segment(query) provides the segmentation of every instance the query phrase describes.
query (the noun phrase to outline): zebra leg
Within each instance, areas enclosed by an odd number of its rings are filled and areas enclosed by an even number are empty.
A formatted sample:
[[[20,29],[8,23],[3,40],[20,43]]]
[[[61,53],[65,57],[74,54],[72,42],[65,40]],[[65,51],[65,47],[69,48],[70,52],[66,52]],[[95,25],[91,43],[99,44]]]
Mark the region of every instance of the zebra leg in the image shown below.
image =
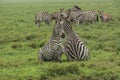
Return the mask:
[[[86,56],[86,60],[90,60],[90,55],[88,51],[88,49],[86,49],[87,51],[85,52],[87,52]]]
[[[62,52],[58,54],[58,61],[61,62],[62,62],[61,57],[63,53]]]
[[[43,55],[42,54],[42,50],[40,48],[38,55],[38,60],[43,61],[44,61]]]
[[[41,50],[40,48],[38,55],[38,59],[41,60],[42,60],[42,55]]]
[[[39,26],[41,26],[41,20],[39,23]]]
[[[60,61],[58,59],[58,53],[54,53],[54,55],[52,59],[52,61],[56,62]]]
[[[76,25],[79,25],[80,23],[80,21],[78,20],[76,20]]]
[[[70,56],[66,50],[65,53],[68,61],[73,61],[71,57]]]

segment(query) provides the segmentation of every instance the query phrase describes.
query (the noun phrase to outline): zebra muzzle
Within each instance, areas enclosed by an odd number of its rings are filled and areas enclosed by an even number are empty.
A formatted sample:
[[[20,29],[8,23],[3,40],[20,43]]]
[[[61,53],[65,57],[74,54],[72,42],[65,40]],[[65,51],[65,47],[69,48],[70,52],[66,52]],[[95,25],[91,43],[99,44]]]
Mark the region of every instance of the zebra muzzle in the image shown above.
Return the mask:
[[[65,38],[65,34],[63,32],[61,36],[63,38]]]

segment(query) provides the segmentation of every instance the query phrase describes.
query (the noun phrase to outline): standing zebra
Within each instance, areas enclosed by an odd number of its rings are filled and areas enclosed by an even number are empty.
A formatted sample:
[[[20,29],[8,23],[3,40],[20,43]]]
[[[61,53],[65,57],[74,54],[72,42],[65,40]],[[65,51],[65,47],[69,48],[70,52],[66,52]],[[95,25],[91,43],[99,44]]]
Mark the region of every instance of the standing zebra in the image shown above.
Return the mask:
[[[87,22],[92,23],[99,21],[98,20],[98,13],[95,11],[82,11],[81,14],[76,20],[78,24],[81,23],[86,22],[84,23],[89,23]]]
[[[62,26],[66,35],[66,39],[67,39],[64,46],[65,50],[65,52],[69,61],[75,61],[73,60],[77,61],[84,60],[88,60],[89,59],[88,50],[85,45],[84,42],[82,42],[78,35],[73,31],[72,27],[68,21],[62,18],[63,19],[61,19],[57,21],[61,23],[56,26]]]
[[[35,16],[35,22],[36,26],[40,26],[41,22],[44,22],[48,25],[50,25],[51,18],[49,13],[47,12],[42,12],[38,14]]]
[[[47,61],[61,61],[61,56],[63,52],[64,48],[62,38],[66,37],[65,36],[63,29],[61,26],[56,26],[61,24],[58,22],[56,22],[56,25],[53,30],[53,34],[49,41],[41,48],[40,47],[38,58],[40,59],[38,60]]]

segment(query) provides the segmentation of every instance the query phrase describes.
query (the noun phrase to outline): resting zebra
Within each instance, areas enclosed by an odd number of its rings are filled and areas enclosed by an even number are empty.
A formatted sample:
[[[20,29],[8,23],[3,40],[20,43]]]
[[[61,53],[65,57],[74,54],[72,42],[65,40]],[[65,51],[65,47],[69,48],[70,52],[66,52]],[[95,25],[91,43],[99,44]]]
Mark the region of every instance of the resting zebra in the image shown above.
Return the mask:
[[[57,21],[61,23],[56,26],[60,26],[63,27],[64,31],[66,35],[66,39],[67,39],[64,48],[65,46],[65,52],[69,61],[75,61],[73,60],[77,61],[84,60],[88,60],[89,59],[88,50],[85,45],[84,42],[82,42],[78,35],[73,31],[72,27],[68,21],[64,19],[61,19]]]
[[[53,34],[49,41],[41,48],[40,47],[38,58],[40,59],[38,60],[45,61],[61,61],[61,56],[63,52],[64,48],[62,38],[64,38],[65,37],[63,29],[61,26],[55,26],[53,30]],[[61,23],[57,22],[56,21],[56,25],[59,25]]]
[[[51,18],[49,13],[47,12],[42,12],[40,13],[35,16],[35,22],[36,26],[40,26],[41,22],[45,22],[45,24],[50,25]]]

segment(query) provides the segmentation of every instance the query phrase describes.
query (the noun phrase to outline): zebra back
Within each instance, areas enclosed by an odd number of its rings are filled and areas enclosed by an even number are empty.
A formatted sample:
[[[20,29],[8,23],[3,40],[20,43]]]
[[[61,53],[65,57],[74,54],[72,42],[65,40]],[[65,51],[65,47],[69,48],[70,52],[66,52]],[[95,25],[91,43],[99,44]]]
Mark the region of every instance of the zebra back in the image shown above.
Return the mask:
[[[98,13],[94,11],[82,11],[80,16],[77,18],[77,22],[78,24],[84,22],[88,23],[89,22],[93,23],[94,22],[98,21]]]

